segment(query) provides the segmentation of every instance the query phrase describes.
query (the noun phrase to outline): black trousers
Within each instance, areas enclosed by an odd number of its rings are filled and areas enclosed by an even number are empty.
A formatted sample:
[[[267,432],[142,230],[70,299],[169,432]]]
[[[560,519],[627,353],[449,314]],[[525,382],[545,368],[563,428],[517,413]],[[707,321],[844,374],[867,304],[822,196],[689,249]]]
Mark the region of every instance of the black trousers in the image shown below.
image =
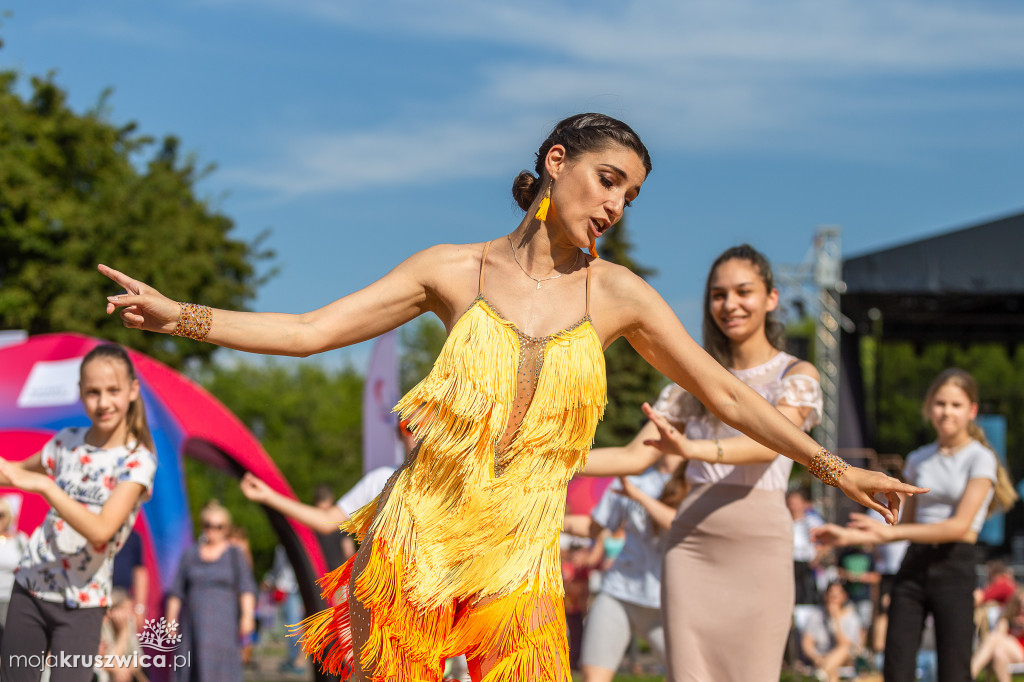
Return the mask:
[[[87,682],[93,678],[92,658],[98,653],[101,627],[106,608],[98,607],[71,609],[62,604],[41,601],[15,582],[9,607],[6,626],[0,651],[0,679],[4,682],[36,682],[40,679],[42,665],[48,654],[51,666],[51,682]],[[82,656],[89,656],[89,665],[81,666]],[[70,663],[75,655],[79,656],[79,666]]]
[[[970,663],[974,631],[973,612],[973,590],[976,585],[975,567],[977,554],[976,545],[961,543],[929,545],[915,543],[910,546],[899,571],[892,589],[885,649],[884,668],[884,682],[913,682],[915,678],[916,658],[926,617],[930,612],[934,619],[939,682],[970,682]]]

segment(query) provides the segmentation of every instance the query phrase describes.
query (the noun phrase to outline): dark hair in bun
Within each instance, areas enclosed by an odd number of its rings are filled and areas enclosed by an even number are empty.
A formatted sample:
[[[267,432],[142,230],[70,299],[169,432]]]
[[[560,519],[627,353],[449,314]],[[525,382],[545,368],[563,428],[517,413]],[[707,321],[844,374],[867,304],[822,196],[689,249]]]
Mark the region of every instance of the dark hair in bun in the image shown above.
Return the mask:
[[[536,155],[535,174],[525,170],[519,173],[513,183],[512,193],[517,204],[525,211],[530,207],[541,190],[541,179],[545,174],[544,161],[552,146],[559,144],[565,148],[567,158],[572,159],[584,154],[617,145],[633,150],[640,158],[648,175],[653,170],[649,153],[637,134],[626,123],[599,113],[585,113],[572,116],[559,122],[541,145]]]

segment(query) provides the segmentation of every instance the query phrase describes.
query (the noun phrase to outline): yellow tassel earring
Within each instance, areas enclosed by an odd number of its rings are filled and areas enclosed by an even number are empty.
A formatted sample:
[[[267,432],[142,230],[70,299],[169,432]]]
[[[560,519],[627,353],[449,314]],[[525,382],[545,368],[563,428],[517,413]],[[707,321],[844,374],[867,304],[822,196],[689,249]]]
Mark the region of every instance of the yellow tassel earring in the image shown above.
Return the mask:
[[[590,255],[596,259],[601,258],[597,252],[596,245],[596,238],[593,236],[591,236],[590,239],[589,251]]]
[[[539,221],[545,221],[548,213],[551,202],[551,183],[549,183],[544,197],[542,198],[535,216]]]

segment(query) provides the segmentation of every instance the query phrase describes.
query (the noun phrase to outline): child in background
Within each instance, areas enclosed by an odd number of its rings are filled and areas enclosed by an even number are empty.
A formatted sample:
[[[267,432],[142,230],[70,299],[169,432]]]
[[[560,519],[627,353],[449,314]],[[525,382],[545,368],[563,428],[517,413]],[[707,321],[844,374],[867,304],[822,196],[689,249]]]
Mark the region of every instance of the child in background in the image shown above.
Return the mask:
[[[51,506],[42,524],[35,530],[18,567],[0,654],[0,677],[6,682],[36,682],[42,671],[16,664],[24,656],[59,654],[87,656],[90,664],[99,647],[101,624],[111,600],[112,561],[130,533],[142,503],[150,496],[156,467],[155,450],[146,421],[139,383],[127,351],[116,345],[100,345],[85,356],[80,367],[80,397],[91,424],[89,428],[73,427],[62,429],[36,454],[19,463],[0,460],[0,484],[42,495]],[[52,682],[87,682],[93,675],[92,665],[53,667]]]
[[[828,524],[815,530],[816,540],[828,544],[845,546],[907,540],[911,543],[893,583],[885,645],[884,672],[885,682],[910,682],[915,679],[918,651],[927,616],[933,616],[939,680],[969,680],[974,632],[974,597],[977,536],[989,511],[1009,508],[1018,496],[975,419],[978,412],[979,389],[973,377],[963,369],[951,368],[939,374],[926,393],[921,412],[935,430],[937,439],[907,455],[904,471],[907,482],[930,489],[929,494],[910,498],[897,526],[887,526],[862,514],[851,514],[849,528]]]

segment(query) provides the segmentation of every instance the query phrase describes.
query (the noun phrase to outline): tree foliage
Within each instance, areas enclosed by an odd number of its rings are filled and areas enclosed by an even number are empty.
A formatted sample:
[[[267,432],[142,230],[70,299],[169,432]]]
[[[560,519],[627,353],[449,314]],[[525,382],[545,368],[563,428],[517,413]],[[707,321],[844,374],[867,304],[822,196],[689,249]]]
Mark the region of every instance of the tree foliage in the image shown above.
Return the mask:
[[[876,448],[880,453],[905,454],[935,439],[934,431],[921,415],[922,400],[930,384],[940,372],[949,367],[958,367],[971,373],[978,383],[980,396],[979,412],[983,414],[998,414],[1007,417],[1007,454],[1010,471],[1020,476],[1024,471],[1024,433],[1018,416],[1024,412],[1024,345],[1012,349],[1000,344],[978,344],[965,347],[954,344],[938,343],[918,348],[908,342],[885,341],[880,344],[874,354],[878,364],[876,377],[870,377],[866,384],[874,388]]]
[[[50,77],[31,79],[31,94],[25,99],[17,93],[17,75],[0,71],[0,328],[21,328],[32,334],[69,331],[99,336],[133,347],[177,368],[188,358],[208,358],[214,347],[161,335],[140,335],[104,314],[104,298],[117,288],[95,271],[99,261],[125,271],[180,300],[193,300],[217,307],[241,309],[261,282],[255,263],[273,255],[260,249],[259,240],[250,244],[231,237],[233,222],[195,195],[195,185],[212,169],[197,169],[195,158],[180,156],[178,139],[170,135],[159,142],[138,133],[136,123],[117,126],[108,120],[105,92],[95,109],[80,115],[69,108],[66,95]]]
[[[403,393],[409,390],[428,374],[446,339],[446,332],[443,325],[435,317],[424,315],[401,328],[400,337],[401,355],[399,363],[399,378],[400,388]]]
[[[361,428],[363,376],[351,367],[332,371],[315,362],[247,361],[230,366],[214,365],[204,370],[199,377],[202,384],[242,420],[259,439],[292,487],[298,499],[310,504],[316,485],[326,484],[339,496],[353,486],[362,474],[362,441]],[[204,464],[188,462],[186,476],[193,518],[210,497],[217,498],[231,510],[235,521],[247,529],[258,567],[268,568],[277,540],[261,508],[250,502],[240,493],[237,479],[216,473]]]
[[[619,338],[605,352],[608,386],[608,402],[604,419],[598,428],[595,441],[598,447],[622,445],[633,439],[645,419],[640,405],[645,401],[652,401],[667,382],[666,378],[647,363],[625,340]],[[632,257],[631,252],[633,247],[625,218],[602,237],[599,251],[602,258],[627,267],[641,277],[653,275],[655,271],[639,264]]]

